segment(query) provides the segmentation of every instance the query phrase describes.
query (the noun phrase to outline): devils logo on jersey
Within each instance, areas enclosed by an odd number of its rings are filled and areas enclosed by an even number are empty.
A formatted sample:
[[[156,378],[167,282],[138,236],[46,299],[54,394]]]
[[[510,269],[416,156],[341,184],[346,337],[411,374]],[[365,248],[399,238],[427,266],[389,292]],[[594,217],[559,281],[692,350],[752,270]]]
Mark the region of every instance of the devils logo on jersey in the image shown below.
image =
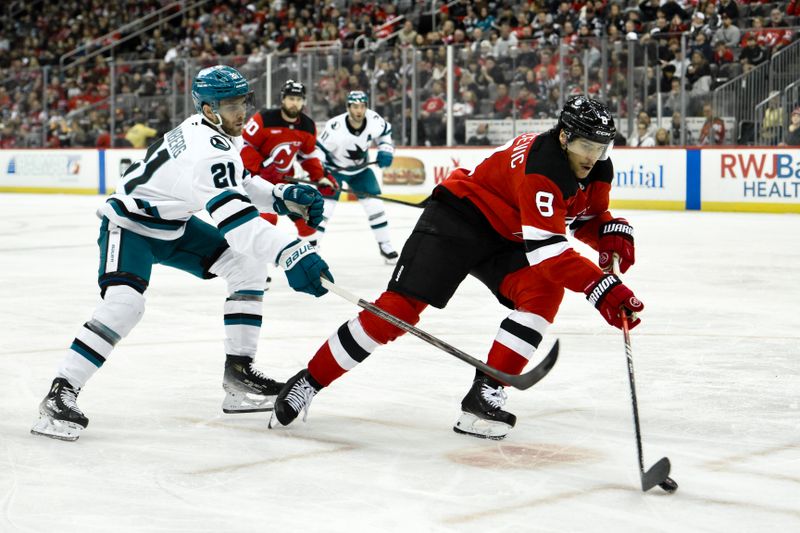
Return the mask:
[[[280,109],[268,110],[264,109],[252,116],[244,128],[243,137],[245,144],[241,154],[246,168],[253,174],[259,174],[262,168],[269,167],[279,175],[292,176],[294,161],[297,160],[312,180],[319,180],[323,174],[322,166],[319,160],[314,154],[316,147],[316,129],[313,121],[306,115],[301,113],[296,121],[288,122],[282,118]]]
[[[300,143],[296,142],[286,142],[277,145],[273,148],[269,155],[264,161],[263,166],[273,165],[281,172],[288,173],[292,167]]]

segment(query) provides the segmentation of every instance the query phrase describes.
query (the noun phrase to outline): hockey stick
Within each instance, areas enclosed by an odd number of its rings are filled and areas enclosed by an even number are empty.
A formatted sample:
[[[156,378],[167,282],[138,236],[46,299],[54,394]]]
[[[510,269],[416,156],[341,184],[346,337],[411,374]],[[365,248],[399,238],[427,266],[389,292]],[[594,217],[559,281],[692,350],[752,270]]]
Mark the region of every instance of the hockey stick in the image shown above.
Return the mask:
[[[623,310],[621,314],[622,318],[622,326],[631,396],[638,460],[642,490],[646,492],[657,485],[667,492],[672,493],[677,490],[678,484],[669,477],[671,463],[667,457],[662,458],[648,470],[644,470],[643,451],[638,409],[638,405],[635,387],[632,346],[630,336],[627,313]],[[620,275],[618,254],[613,255],[613,271],[616,276]]]
[[[342,187],[340,192],[355,194],[353,195],[379,199],[385,202],[394,203],[419,208],[424,208],[428,202],[427,198],[421,202],[417,203],[405,201],[384,196],[367,193],[365,192],[355,191],[351,189]],[[318,185],[315,181],[291,177],[284,177],[283,179],[289,183],[313,185]]]
[[[338,286],[322,276],[322,285],[330,291],[379,317],[389,323],[409,333],[478,369],[487,375],[497,380],[520,390],[528,389],[546,376],[556,363],[559,350],[559,343],[557,339],[543,360],[535,367],[527,373],[516,375],[509,374],[493,368],[474,357],[454,347],[432,335],[396,317],[373,304],[366,301]]]
[[[349,171],[362,170],[367,167],[378,163],[377,159],[350,168],[346,167],[341,167],[332,163],[326,161],[325,166],[333,168],[335,170],[347,170]]]

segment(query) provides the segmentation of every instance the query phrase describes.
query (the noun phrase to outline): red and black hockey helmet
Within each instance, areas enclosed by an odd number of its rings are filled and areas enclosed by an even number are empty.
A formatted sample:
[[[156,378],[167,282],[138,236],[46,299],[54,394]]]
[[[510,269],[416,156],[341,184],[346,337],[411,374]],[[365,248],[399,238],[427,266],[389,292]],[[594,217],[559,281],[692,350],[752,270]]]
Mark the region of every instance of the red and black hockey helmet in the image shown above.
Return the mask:
[[[305,99],[306,97],[306,89],[303,83],[290,79],[285,81],[281,89],[280,95],[282,100],[287,96],[299,96]]]
[[[582,95],[578,95],[570,98],[565,104],[559,116],[558,128],[566,131],[568,142],[577,137],[584,138],[597,143],[610,144],[614,139],[616,132],[614,121],[607,106],[598,101]]]

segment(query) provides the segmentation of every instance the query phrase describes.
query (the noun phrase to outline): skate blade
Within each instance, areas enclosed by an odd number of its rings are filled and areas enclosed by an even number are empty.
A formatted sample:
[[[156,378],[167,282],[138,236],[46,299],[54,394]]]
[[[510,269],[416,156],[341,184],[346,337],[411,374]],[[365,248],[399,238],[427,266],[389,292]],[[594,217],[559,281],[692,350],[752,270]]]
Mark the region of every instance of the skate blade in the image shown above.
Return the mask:
[[[505,423],[485,420],[469,413],[462,413],[462,415],[453,427],[454,432],[475,437],[496,440],[503,440],[513,427]]]
[[[278,421],[277,416],[276,416],[274,411],[272,411],[268,422],[268,429],[270,429],[281,428],[286,427]]]
[[[386,265],[396,265],[397,263],[397,258],[390,259],[384,257],[384,261]]]
[[[267,396],[231,391],[226,388],[226,396],[223,401],[222,408],[223,412],[228,414],[252,413],[257,412],[269,412],[274,409],[274,405],[277,395]]]
[[[30,429],[31,434],[43,436],[64,441],[77,441],[84,427],[72,422],[53,420],[43,417]]]

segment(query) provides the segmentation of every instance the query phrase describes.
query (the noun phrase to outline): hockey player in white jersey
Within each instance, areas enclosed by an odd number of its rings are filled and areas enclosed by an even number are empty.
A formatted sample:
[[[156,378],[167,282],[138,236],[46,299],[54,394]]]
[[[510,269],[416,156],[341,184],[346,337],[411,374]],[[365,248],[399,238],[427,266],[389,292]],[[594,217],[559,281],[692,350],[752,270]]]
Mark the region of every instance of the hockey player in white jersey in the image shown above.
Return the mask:
[[[270,411],[281,385],[253,366],[262,318],[263,282],[269,262],[283,267],[292,289],[319,297],[327,292],[320,284],[321,275],[332,279],[326,263],[315,253],[314,248],[261,219],[258,212],[293,213],[304,215],[312,226],[320,223],[323,207],[322,197],[314,188],[304,185],[274,185],[259,178],[251,179],[239,155],[247,105],[252,96],[247,80],[234,68],[220,65],[199,71],[193,82],[192,91],[196,113],[150,146],[143,160],[132,163],[118,185],[118,189],[97,212],[102,220],[98,242],[100,250],[99,284],[102,300],[89,321],[82,326],[58,368],[49,392],[40,405],[40,418],[31,432],[64,440],[76,440],[89,421],[76,404],[77,395],[90,377],[105,363],[115,345],[130,332],[142,317],[152,266],[157,263],[177,268],[206,280],[218,276],[226,280],[229,293],[224,303],[225,353],[223,412]],[[217,227],[199,220],[193,214],[206,209]]]
[[[382,200],[375,198],[358,196],[359,192],[377,195],[381,193],[380,187],[368,160],[368,149],[373,142],[378,148],[376,163],[381,168],[389,167],[393,161],[394,146],[391,136],[391,125],[376,112],[367,108],[367,95],[362,91],[350,91],[346,97],[347,112],[330,119],[327,123],[322,134],[317,138],[317,148],[323,153],[320,158],[339,184],[347,183],[351,190],[355,191],[359,201],[365,212],[382,256],[387,264],[396,264],[398,255],[391,243],[388,222]],[[322,223],[318,227],[318,240],[324,233],[326,224],[332,216],[341,190],[334,191],[324,191],[325,205]]]

